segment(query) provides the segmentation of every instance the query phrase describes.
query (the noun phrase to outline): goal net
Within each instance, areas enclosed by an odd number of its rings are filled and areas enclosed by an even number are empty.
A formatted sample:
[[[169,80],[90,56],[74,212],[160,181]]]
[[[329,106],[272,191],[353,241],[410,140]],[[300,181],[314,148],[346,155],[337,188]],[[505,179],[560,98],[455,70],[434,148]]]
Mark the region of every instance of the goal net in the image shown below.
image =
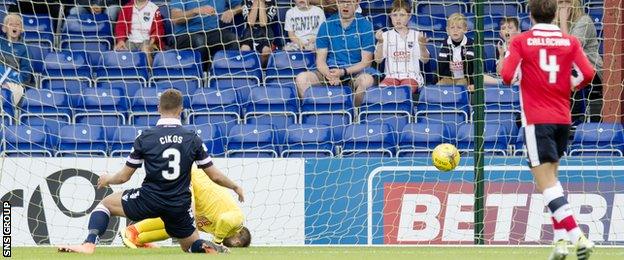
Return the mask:
[[[553,233],[542,195],[535,188],[527,164],[518,85],[502,85],[496,70],[510,37],[531,27],[527,1],[416,1],[401,5],[385,0],[254,0],[215,1],[213,8],[203,8],[206,1],[102,1],[101,6],[78,6],[61,1],[4,1],[0,6],[0,82],[2,86],[0,142],[0,192],[6,217],[10,212],[12,245],[51,245],[83,242],[90,211],[107,195],[128,188],[139,187],[146,173],[141,167],[128,183],[97,190],[97,176],[119,170],[141,131],[157,124],[159,95],[166,89],[175,88],[184,94],[183,126],[198,132],[217,167],[245,189],[247,201],[241,205],[255,245],[376,245],[414,244],[423,245],[458,244],[521,245],[552,244]],[[620,1],[572,0],[566,30],[580,37],[588,57],[599,70],[599,78],[570,97],[573,125],[566,154],[560,162],[559,177],[583,232],[600,245],[624,245],[624,131],[621,123],[622,57],[620,28],[624,7]],[[451,143],[461,151],[461,163],[451,172],[440,172],[431,165],[431,151],[441,143]],[[113,218],[100,244],[122,245],[118,233],[130,222],[123,218]],[[409,78],[414,82],[388,80],[395,76]]]

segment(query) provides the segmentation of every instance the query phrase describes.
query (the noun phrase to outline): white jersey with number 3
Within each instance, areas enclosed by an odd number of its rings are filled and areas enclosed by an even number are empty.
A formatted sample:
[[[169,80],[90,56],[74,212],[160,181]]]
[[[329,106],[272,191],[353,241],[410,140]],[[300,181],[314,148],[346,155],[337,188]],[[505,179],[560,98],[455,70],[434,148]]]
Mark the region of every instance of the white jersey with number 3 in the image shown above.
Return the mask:
[[[418,38],[422,34],[418,31],[410,29],[405,37],[403,37],[395,30],[393,29],[382,33],[383,43],[383,55],[385,59],[385,70],[386,78],[401,79],[406,79],[410,78],[416,80],[421,87],[424,83],[424,81],[421,73],[419,60],[421,56],[420,48]]]

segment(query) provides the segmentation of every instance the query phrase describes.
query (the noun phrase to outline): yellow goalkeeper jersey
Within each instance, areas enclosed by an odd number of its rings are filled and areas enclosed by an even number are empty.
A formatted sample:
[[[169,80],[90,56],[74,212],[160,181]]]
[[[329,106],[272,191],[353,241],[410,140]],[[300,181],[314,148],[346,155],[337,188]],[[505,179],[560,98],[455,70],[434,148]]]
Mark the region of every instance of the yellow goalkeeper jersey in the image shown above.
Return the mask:
[[[192,176],[191,183],[197,228],[202,231],[212,234],[215,238],[215,242],[221,242],[223,238],[229,237],[236,234],[243,225],[244,217],[243,212],[228,189],[215,183],[205,174],[203,170],[194,168],[192,171]]]

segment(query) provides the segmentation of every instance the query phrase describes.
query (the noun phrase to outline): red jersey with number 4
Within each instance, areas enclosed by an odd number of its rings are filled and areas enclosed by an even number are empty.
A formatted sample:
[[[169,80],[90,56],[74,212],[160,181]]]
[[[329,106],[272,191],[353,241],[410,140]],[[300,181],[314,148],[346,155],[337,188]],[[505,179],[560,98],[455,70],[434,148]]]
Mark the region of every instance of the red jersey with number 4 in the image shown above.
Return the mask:
[[[578,89],[582,88],[591,82],[595,74],[595,70],[587,58],[577,38],[571,35],[565,34],[555,25],[547,24],[537,24],[532,29],[513,38],[505,56],[501,73],[502,79],[505,84],[510,84],[516,79],[520,80],[522,119],[523,125],[538,124],[571,124],[570,99],[573,86]],[[577,73],[572,73],[573,68]]]

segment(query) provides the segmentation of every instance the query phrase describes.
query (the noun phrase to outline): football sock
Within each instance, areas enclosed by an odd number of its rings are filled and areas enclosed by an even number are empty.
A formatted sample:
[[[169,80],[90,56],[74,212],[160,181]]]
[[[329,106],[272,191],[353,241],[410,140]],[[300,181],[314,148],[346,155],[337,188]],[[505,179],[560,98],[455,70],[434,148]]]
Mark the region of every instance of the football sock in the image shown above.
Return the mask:
[[[105,232],[107,227],[109,223],[110,213],[108,209],[101,204],[99,204],[93,211],[90,216],[88,226],[89,233],[84,243],[91,243],[96,244],[100,236]]]
[[[198,239],[192,244],[189,250],[192,253],[206,253],[206,252],[202,247],[202,245],[206,242],[202,239]]]
[[[146,219],[136,223],[134,225],[136,229],[139,233],[157,230],[164,229],[164,222],[159,218],[153,218],[149,219]]]
[[[165,230],[166,229],[160,229],[158,230],[146,231],[139,233],[138,238],[138,242],[142,244],[154,242],[159,241],[161,241],[169,238],[169,236]]]
[[[567,200],[563,193],[563,189],[560,183],[558,181],[555,186],[545,189],[543,192],[545,203],[549,208],[553,218],[559,223],[558,227],[562,227],[566,230],[571,241],[575,242],[583,235],[575,220],[573,214],[572,210],[569,205]]]
[[[554,231],[553,241],[556,242],[560,240],[569,240],[565,227],[560,223],[553,217],[551,217],[551,220],[553,224],[553,233]]]

